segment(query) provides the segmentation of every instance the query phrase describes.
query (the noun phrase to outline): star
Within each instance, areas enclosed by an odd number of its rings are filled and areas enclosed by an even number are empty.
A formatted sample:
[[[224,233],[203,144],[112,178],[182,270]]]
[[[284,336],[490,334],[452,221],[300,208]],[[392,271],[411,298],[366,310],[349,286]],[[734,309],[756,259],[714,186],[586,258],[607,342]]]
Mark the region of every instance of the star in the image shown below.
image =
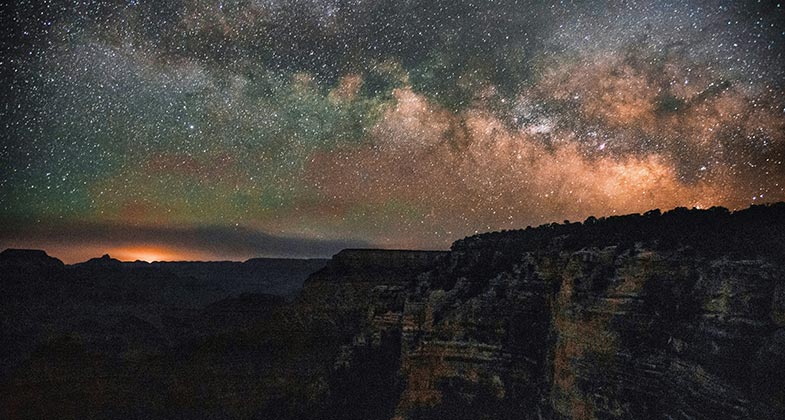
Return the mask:
[[[169,255],[240,259],[266,254],[281,256],[326,256],[343,245],[445,249],[455,240],[478,232],[660,208],[722,205],[731,208],[785,199],[785,111],[783,9],[775,4],[724,1],[648,2],[633,5],[556,3],[508,0],[476,3],[446,0],[426,2],[369,1],[161,2],[99,0],[91,6],[60,7],[54,2],[15,2],[2,14],[4,36],[0,66],[5,102],[1,108],[0,190],[0,243],[63,250],[93,249],[106,238],[136,237],[138,249],[170,248]]]

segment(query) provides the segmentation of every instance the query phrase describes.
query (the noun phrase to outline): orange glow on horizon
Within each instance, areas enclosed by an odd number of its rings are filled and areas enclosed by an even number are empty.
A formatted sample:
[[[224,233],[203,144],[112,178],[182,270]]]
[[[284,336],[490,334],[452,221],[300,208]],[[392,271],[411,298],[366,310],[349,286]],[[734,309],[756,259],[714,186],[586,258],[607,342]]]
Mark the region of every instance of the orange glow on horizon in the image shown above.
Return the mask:
[[[7,248],[38,249],[44,250],[49,255],[59,259],[67,264],[80,263],[107,254],[111,257],[123,261],[134,261],[138,260],[151,262],[156,261],[221,261],[226,260],[241,261],[257,256],[250,254],[213,253],[207,250],[163,245],[158,243],[151,244],[129,243],[110,244],[89,242],[85,243],[79,243],[36,241],[31,242],[17,241],[10,241],[1,245],[0,250]]]
[[[242,261],[246,259],[254,257],[254,255],[228,255],[216,254],[203,250],[185,248],[181,249],[158,245],[127,245],[110,248],[105,252],[113,258],[123,261],[144,261],[148,262],[161,261],[220,261],[227,260]]]
[[[192,256],[183,254],[168,248],[151,246],[131,246],[127,247],[110,248],[107,252],[110,256],[121,261],[134,261],[138,260],[150,262],[157,261],[173,261],[190,259]]]

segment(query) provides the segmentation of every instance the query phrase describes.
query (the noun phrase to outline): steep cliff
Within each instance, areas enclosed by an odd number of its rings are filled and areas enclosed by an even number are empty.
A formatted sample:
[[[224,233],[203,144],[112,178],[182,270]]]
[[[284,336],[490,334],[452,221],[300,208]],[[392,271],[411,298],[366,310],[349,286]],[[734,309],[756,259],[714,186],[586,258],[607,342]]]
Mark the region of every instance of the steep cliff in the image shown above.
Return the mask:
[[[347,300],[343,288],[336,297],[354,307],[359,331],[337,357],[342,369],[351,371],[354,354],[375,351],[400,356],[396,374],[388,373],[391,387],[400,386],[393,413],[396,418],[508,418],[512,419],[721,418],[775,419],[785,417],[785,378],[779,373],[785,366],[785,206],[777,205],[730,213],[724,210],[656,212],[516,231],[479,235],[455,243],[449,254],[441,255],[427,272],[394,283],[399,293],[391,293],[388,284],[365,297],[370,300]],[[398,352],[384,347],[400,344]],[[379,364],[379,370],[392,367]]]
[[[508,270],[488,273],[490,279],[478,288],[470,277],[459,277],[451,289],[427,288],[403,318],[421,319],[407,330],[402,363],[407,385],[397,411],[402,417],[440,418],[444,415],[497,418],[756,418],[782,418],[785,382],[775,371],[785,366],[782,293],[784,274],[781,263],[757,259],[701,258],[683,251],[659,252],[637,247],[625,250],[610,246],[571,252],[525,254]],[[454,260],[459,264],[473,260],[470,252]],[[432,273],[427,280],[436,280],[445,273]]]

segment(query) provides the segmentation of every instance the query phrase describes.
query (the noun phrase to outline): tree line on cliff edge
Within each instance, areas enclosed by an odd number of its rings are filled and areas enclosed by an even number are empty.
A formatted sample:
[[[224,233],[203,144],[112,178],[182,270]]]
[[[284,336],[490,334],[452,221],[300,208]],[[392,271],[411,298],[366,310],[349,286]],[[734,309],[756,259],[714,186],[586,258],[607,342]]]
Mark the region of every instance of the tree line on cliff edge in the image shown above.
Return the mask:
[[[583,222],[554,223],[523,229],[487,233],[471,236],[455,242],[451,249],[457,251],[481,249],[485,252],[500,252],[504,254],[527,252],[561,250],[565,251],[578,250],[583,248],[615,246],[622,250],[632,248],[637,244],[653,250],[680,250],[697,252],[707,256],[725,255],[744,258],[776,257],[785,255],[785,201],[772,204],[758,205],[732,212],[722,207],[714,207],[707,209],[690,209],[679,207],[663,213],[658,208],[641,214],[604,217],[589,217]]]

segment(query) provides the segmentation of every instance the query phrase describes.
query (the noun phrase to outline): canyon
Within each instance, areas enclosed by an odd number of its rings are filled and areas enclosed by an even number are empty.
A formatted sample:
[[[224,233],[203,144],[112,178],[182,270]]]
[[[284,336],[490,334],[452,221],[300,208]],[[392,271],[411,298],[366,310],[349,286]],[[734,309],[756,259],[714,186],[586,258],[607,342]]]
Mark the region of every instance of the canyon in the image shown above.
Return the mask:
[[[2,319],[3,363],[0,372],[0,411],[3,418],[65,418],[410,419],[772,419],[785,418],[785,249],[785,204],[777,203],[731,212],[725,209],[655,211],[477,235],[456,241],[449,251],[347,249],[327,261],[315,261],[301,286],[267,286],[220,287],[220,275],[196,275],[207,268],[119,262],[107,258],[69,267],[39,251],[6,250],[0,256]],[[238,266],[213,266],[213,273],[234,269],[236,279],[248,277]]]

